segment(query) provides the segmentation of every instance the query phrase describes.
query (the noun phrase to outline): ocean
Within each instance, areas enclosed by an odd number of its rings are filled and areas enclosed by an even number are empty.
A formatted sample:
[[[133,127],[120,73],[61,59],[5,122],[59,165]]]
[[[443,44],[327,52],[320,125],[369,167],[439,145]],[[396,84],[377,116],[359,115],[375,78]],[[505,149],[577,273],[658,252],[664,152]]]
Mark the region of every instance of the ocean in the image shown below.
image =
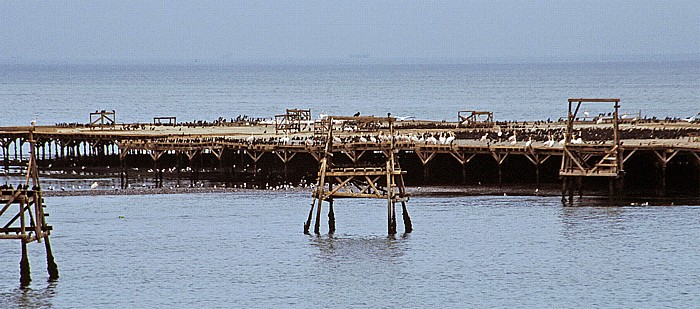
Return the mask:
[[[385,116],[389,112],[396,116],[411,116],[421,119],[456,121],[459,110],[493,111],[496,121],[557,119],[566,116],[568,97],[617,97],[621,99],[621,113],[646,116],[685,118],[700,112],[700,61],[674,62],[523,64],[415,65],[213,66],[0,66],[0,100],[4,109],[0,119],[0,126],[27,125],[36,118],[38,124],[89,123],[89,113],[99,110],[115,110],[118,122],[152,122],[153,117],[177,117],[178,121],[229,119],[242,115],[265,118],[284,113],[287,108],[311,109],[315,119],[322,111],[332,115],[351,115],[359,112],[363,115]],[[592,114],[611,111],[611,106],[594,106],[587,106]]]
[[[329,236],[324,212],[320,236],[302,234],[302,227],[311,201],[310,194],[302,192],[249,192],[220,194],[175,194],[171,195],[55,197],[48,199],[51,225],[55,226],[51,241],[61,277],[57,282],[48,283],[43,244],[29,245],[33,281],[29,289],[18,288],[20,245],[17,241],[0,241],[0,298],[3,308],[66,308],[239,307],[278,308],[359,307],[363,308],[442,307],[661,307],[696,308],[700,299],[700,206],[607,207],[592,199],[577,207],[562,207],[558,197],[415,197],[408,204],[415,232],[404,236],[400,214],[396,237],[386,236],[386,202],[379,200],[337,200],[334,206],[337,228],[335,235]]]
[[[415,196],[408,204],[415,232],[386,236],[386,202],[377,200],[340,200],[335,202],[336,233],[329,236],[324,214],[320,236],[301,233],[311,204],[310,192],[245,190],[240,192],[155,195],[86,196],[46,197],[48,220],[53,227],[51,242],[61,279],[48,283],[43,244],[29,244],[32,284],[26,288],[19,288],[20,242],[0,239],[0,308],[249,307],[271,308],[348,307],[372,308],[397,307],[696,307],[700,302],[700,205],[664,206],[608,206],[605,201],[586,197],[574,207],[563,207],[559,197],[515,196]],[[455,121],[459,110],[493,110],[496,120],[553,120],[566,115],[568,97],[620,97],[622,113],[661,117],[686,118],[700,111],[700,61],[679,62],[526,64],[423,65],[223,66],[0,66],[0,126],[61,123],[86,123],[94,110],[116,110],[117,122],[151,122],[153,117],[174,116],[180,121],[227,119],[241,115],[268,118],[289,108],[310,108],[315,118],[322,110],[332,115],[382,115],[413,116],[419,119]],[[610,106],[587,106],[589,113],[610,112]],[[400,213],[397,230],[404,231]]]

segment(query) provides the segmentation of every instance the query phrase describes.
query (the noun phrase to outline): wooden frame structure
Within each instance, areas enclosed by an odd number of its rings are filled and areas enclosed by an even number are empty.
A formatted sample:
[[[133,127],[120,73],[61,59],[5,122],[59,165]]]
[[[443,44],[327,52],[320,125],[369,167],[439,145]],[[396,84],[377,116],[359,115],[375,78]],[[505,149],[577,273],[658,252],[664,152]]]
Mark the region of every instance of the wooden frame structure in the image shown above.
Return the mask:
[[[458,111],[458,125],[461,127],[490,127],[494,124],[493,116],[493,112],[487,111],[482,111],[467,110],[463,111]]]
[[[311,122],[311,109],[287,109],[285,114],[279,115],[275,115],[275,132],[293,133],[302,131],[302,122]]]
[[[154,117],[153,120],[153,124],[156,125],[175,125],[177,124],[176,117],[172,116],[168,116],[166,117]]]
[[[116,124],[116,113],[114,110],[108,111],[103,110],[99,112],[90,112],[90,122],[89,127],[99,127],[101,128],[113,126]]]
[[[22,255],[20,263],[20,282],[23,287],[31,283],[30,270],[27,252],[27,244],[35,241],[39,242],[44,241],[47,258],[47,268],[51,281],[59,278],[58,269],[52,254],[49,238],[52,227],[47,224],[45,217],[43,199],[38,176],[38,170],[35,153],[35,144],[31,130],[29,134],[30,152],[30,158],[27,171],[26,182],[15,188],[8,186],[3,186],[0,190],[0,205],[4,205],[0,210],[0,222],[6,222],[0,229],[0,239],[20,239],[22,244]],[[11,205],[18,205],[17,213],[10,211]]]
[[[562,201],[566,201],[566,191],[569,190],[569,204],[573,199],[573,179],[577,178],[580,188],[581,177],[610,177],[609,192],[610,196],[614,196],[614,181],[623,176],[623,160],[620,145],[619,122],[619,98],[569,98],[567,124],[561,166],[559,174],[563,178],[562,191]],[[579,139],[573,139],[574,123],[582,103],[613,103],[614,112],[612,121],[613,129],[613,137],[612,144],[588,144]]]
[[[323,131],[327,132],[325,148],[320,160],[320,168],[318,176],[318,182],[312,193],[313,199],[307,220],[304,225],[304,233],[308,235],[315,206],[317,206],[314,230],[314,234],[319,234],[321,210],[324,200],[329,203],[328,221],[330,234],[335,232],[335,219],[333,209],[333,199],[338,198],[378,198],[387,200],[387,212],[388,234],[392,235],[396,234],[396,213],[395,206],[398,201],[402,203],[402,214],[406,233],[412,232],[412,224],[406,206],[409,196],[406,191],[402,176],[407,172],[401,170],[395,157],[393,134],[393,123],[396,119],[389,117],[384,118],[376,117],[352,117],[362,123],[373,123],[384,122],[388,123],[390,141],[382,144],[382,151],[386,158],[385,164],[381,166],[361,167],[335,167],[332,162],[334,121],[335,117],[328,117],[328,121],[321,122],[327,126]],[[336,117],[341,121],[345,117]]]

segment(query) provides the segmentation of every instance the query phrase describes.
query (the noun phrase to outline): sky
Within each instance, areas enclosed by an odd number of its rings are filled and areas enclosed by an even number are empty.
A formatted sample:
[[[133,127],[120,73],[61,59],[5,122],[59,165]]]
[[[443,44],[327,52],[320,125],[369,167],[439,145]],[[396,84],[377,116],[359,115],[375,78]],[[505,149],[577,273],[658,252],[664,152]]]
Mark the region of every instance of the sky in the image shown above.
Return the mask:
[[[565,1],[313,1],[104,1],[0,1],[0,63],[312,63],[335,62],[464,63],[484,61],[574,61],[672,59],[700,59],[700,0],[658,1]]]

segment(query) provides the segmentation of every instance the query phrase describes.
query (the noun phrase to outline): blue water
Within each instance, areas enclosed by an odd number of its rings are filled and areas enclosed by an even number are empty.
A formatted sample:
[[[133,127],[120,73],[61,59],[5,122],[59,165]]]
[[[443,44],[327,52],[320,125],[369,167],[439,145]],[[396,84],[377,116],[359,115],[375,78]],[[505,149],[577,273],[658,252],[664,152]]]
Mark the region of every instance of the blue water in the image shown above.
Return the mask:
[[[456,121],[458,110],[486,110],[494,112],[496,120],[534,120],[555,119],[567,115],[566,99],[572,97],[620,97],[623,113],[662,117],[688,117],[700,111],[700,61],[677,62],[530,64],[411,65],[225,66],[0,66],[0,103],[3,107],[0,125],[26,125],[36,117],[39,124],[70,122],[88,123],[90,112],[97,110],[116,110],[118,122],[151,122],[155,116],[177,116],[179,121],[229,119],[242,114],[257,117],[269,117],[283,113],[286,108],[310,108],[315,117],[324,110],[332,115],[351,115],[358,111],[365,115],[386,115],[413,116],[423,119]],[[602,109],[591,105],[589,113],[610,112],[610,105]]]
[[[386,237],[386,204],[380,200],[340,200],[335,203],[337,234],[328,236],[325,211],[320,236],[303,235],[302,228],[310,202],[309,193],[239,193],[109,197],[105,196],[55,197],[48,199],[51,224],[56,228],[51,238],[61,277],[58,282],[47,283],[43,245],[29,245],[33,282],[28,290],[18,289],[19,242],[0,241],[0,307],[96,307],[100,308],[151,307],[295,307],[299,308],[340,307],[661,307],[690,308],[700,304],[700,206],[600,207],[591,199],[579,207],[564,208],[556,197],[420,197],[408,202],[415,230],[412,234]],[[399,231],[404,230],[399,218]]]
[[[337,234],[329,237],[324,213],[321,237],[301,233],[310,202],[309,192],[241,192],[222,194],[185,194],[142,196],[47,197],[49,221],[54,227],[52,244],[61,276],[58,282],[47,282],[43,244],[29,245],[33,282],[28,289],[19,289],[20,242],[0,239],[0,308],[240,307],[531,307],[697,307],[700,302],[700,206],[607,207],[594,200],[585,200],[579,207],[563,208],[558,197],[415,197],[408,203],[415,230],[411,235],[386,236],[385,202],[369,200],[336,201]],[[240,114],[268,118],[289,108],[311,108],[315,118],[322,110],[332,114],[397,115],[436,120],[456,120],[457,110],[494,110],[496,120],[531,120],[563,117],[567,97],[620,97],[623,113],[685,118],[700,111],[700,62],[625,63],[368,66],[242,66],[213,67],[141,66],[0,66],[0,126],[28,124],[35,117],[39,124],[89,121],[89,111],[116,110],[118,122],[150,122],[154,116],[175,116],[181,121],[234,118]],[[591,114],[609,111],[609,107],[586,106]]]

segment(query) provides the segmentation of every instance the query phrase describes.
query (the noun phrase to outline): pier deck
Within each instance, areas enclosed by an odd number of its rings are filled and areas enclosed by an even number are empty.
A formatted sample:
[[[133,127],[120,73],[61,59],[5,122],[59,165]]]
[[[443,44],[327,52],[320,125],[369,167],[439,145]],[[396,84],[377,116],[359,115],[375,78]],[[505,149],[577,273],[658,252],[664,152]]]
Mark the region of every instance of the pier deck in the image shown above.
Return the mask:
[[[298,132],[281,133],[274,124],[248,123],[200,124],[132,124],[105,125],[0,127],[0,158],[6,163],[26,161],[28,132],[33,132],[38,162],[69,158],[74,161],[92,159],[93,164],[99,164],[100,157],[119,158],[123,169],[128,169],[130,157],[148,154],[152,160],[154,169],[158,168],[162,156],[176,156],[178,168],[197,164],[195,158],[203,155],[222,160],[222,156],[235,156],[244,158],[230,160],[256,165],[263,157],[272,157],[287,176],[287,166],[297,155],[305,154],[319,161],[325,144],[310,122],[301,126]],[[422,184],[430,184],[431,161],[452,158],[466,178],[467,167],[476,156],[493,158],[498,174],[497,180],[500,185],[502,168],[513,157],[523,157],[535,167],[539,186],[539,169],[545,162],[560,159],[564,153],[563,141],[567,122],[497,122],[490,126],[465,127],[456,122],[416,121],[397,121],[394,127],[394,151],[399,154],[401,160],[415,160],[423,167]],[[683,163],[692,162],[687,168],[696,170],[689,175],[700,174],[700,122],[640,120],[619,124],[621,161],[623,165],[631,158],[642,154],[650,168],[660,170],[655,175],[666,178],[665,166],[682,157]],[[351,162],[361,161],[366,157],[385,153],[391,140],[386,127],[379,123],[366,130],[353,125],[352,117],[345,117],[342,124],[338,123],[331,152],[344,157]],[[608,123],[576,122],[576,133],[585,145],[612,145],[612,125]],[[128,184],[128,175],[123,175],[123,182]],[[694,191],[700,192],[700,185],[696,185]],[[695,175],[691,181],[700,182]],[[187,161],[181,162],[180,155]],[[664,187],[663,180],[658,180]]]

